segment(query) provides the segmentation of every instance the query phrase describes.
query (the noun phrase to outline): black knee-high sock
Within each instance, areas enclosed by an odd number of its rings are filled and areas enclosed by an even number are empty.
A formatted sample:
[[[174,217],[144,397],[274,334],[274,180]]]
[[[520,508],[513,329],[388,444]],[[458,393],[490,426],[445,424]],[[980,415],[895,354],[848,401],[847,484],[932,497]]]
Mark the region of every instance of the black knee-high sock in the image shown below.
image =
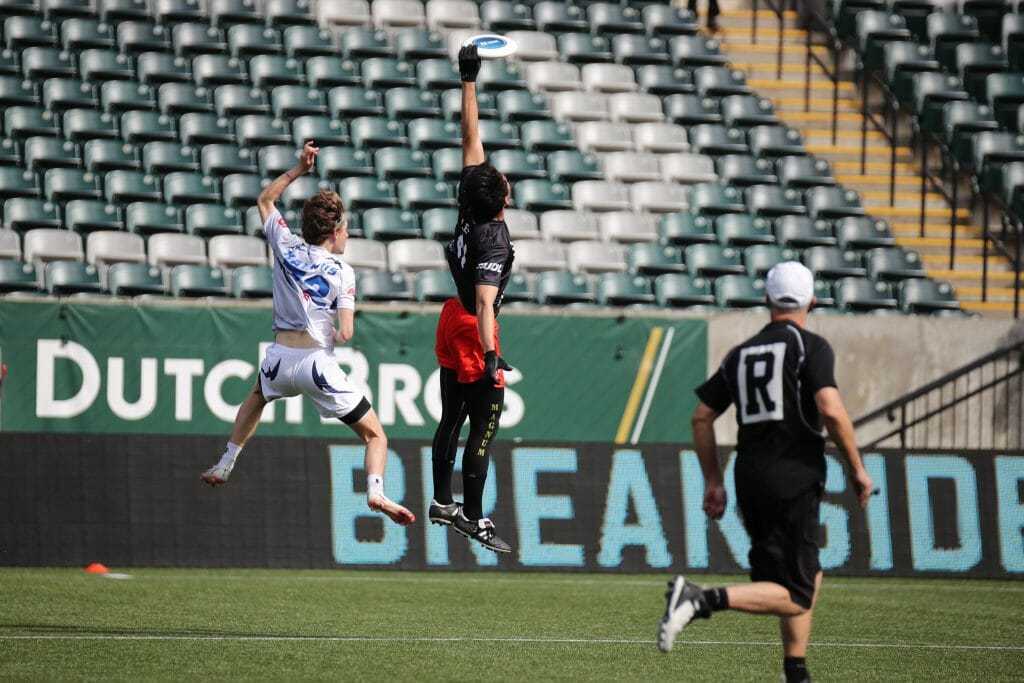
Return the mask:
[[[451,480],[454,468],[459,435],[467,415],[467,411],[462,387],[457,381],[457,375],[455,370],[442,367],[440,371],[440,391],[442,407],[442,415],[435,433],[432,446],[432,462],[434,493],[434,499],[441,504],[450,504],[453,500]]]
[[[490,445],[497,431],[504,400],[504,388],[491,385],[487,378],[464,386],[470,423],[470,431],[463,457],[464,515],[471,520],[483,517],[482,506],[482,498],[488,470]]]
[[[806,659],[803,657],[784,657],[784,673],[787,683],[809,683],[811,680],[809,672],[806,665]]]

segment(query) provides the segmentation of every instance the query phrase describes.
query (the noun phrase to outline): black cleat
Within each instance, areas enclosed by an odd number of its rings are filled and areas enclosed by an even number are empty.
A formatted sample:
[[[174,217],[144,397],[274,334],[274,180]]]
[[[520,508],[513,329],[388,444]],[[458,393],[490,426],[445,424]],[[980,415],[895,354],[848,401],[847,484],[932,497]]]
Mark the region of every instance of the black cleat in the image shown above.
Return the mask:
[[[483,518],[479,520],[469,520],[461,512],[453,519],[452,526],[456,531],[470,539],[478,542],[488,549],[498,553],[510,553],[511,547],[496,535],[494,526],[489,518]]]
[[[428,518],[431,523],[441,525],[451,525],[461,511],[462,506],[460,502],[455,502],[445,505],[440,504],[436,500],[432,500],[429,507],[428,514]]]

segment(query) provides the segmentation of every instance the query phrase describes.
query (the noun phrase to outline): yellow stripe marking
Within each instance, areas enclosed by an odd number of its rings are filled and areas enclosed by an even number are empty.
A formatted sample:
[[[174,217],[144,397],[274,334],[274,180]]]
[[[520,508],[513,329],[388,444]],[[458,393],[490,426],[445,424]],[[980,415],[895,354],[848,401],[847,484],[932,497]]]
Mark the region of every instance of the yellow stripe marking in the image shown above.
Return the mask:
[[[615,439],[616,444],[624,444],[629,436],[630,428],[635,420],[644,391],[652,371],[656,352],[660,345],[665,329],[661,327],[654,327],[651,331],[621,420]]]

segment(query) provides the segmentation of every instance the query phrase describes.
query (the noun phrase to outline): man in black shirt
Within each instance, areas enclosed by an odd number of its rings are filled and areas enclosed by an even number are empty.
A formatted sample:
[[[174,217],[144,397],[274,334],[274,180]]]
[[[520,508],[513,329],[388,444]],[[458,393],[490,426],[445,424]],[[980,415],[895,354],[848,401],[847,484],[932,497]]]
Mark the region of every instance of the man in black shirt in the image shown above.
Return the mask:
[[[494,524],[483,515],[482,498],[489,462],[489,448],[498,427],[504,400],[504,371],[513,369],[500,356],[497,318],[505,286],[510,278],[514,254],[503,211],[510,201],[510,186],[504,175],[485,162],[483,146],[479,136],[475,78],[481,65],[476,46],[467,46],[459,52],[459,66],[462,79],[462,132],[463,170],[458,193],[459,213],[455,236],[447,245],[446,256],[459,295],[444,303],[437,329],[435,350],[440,367],[442,415],[434,437],[432,452],[434,495],[427,514],[432,523],[452,525],[456,531],[494,551],[508,553],[511,547],[496,535]],[[460,430],[468,415],[470,430],[463,455],[463,503],[454,502],[451,484]]]
[[[799,262],[784,262],[772,268],[767,277],[767,301],[772,321],[755,336],[731,350],[718,370],[696,392],[700,400],[692,418],[694,442],[705,480],[704,513],[719,520],[727,506],[722,469],[718,460],[713,423],[731,404],[735,404],[739,431],[735,472],[737,503],[752,544],[749,556],[752,583],[703,591],[680,575],[670,582],[666,610],[658,634],[658,647],[669,652],[678,633],[696,617],[710,618],[711,612],[730,608],[750,613],[778,615],[781,625],[786,681],[809,681],[805,658],[811,629],[813,607],[822,579],[818,555],[819,508],[826,472],[822,423],[849,464],[851,481],[862,507],[866,506],[874,484],[864,467],[854,440],[853,427],[835,385],[833,351],[825,339],[803,328],[813,302],[813,274]]]

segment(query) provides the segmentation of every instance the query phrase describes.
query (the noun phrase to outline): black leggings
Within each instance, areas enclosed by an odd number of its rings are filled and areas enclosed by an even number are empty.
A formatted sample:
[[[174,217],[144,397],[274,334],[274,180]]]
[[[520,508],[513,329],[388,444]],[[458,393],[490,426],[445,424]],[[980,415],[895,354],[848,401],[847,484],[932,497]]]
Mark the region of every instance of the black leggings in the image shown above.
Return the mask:
[[[464,515],[470,519],[482,518],[482,498],[489,462],[489,449],[497,430],[504,399],[504,388],[492,386],[486,378],[469,384],[458,384],[456,370],[441,367],[440,374],[442,415],[434,436],[432,451],[434,499],[441,504],[450,504],[453,500],[451,483],[460,431],[468,415],[471,429],[463,452],[463,473]]]

